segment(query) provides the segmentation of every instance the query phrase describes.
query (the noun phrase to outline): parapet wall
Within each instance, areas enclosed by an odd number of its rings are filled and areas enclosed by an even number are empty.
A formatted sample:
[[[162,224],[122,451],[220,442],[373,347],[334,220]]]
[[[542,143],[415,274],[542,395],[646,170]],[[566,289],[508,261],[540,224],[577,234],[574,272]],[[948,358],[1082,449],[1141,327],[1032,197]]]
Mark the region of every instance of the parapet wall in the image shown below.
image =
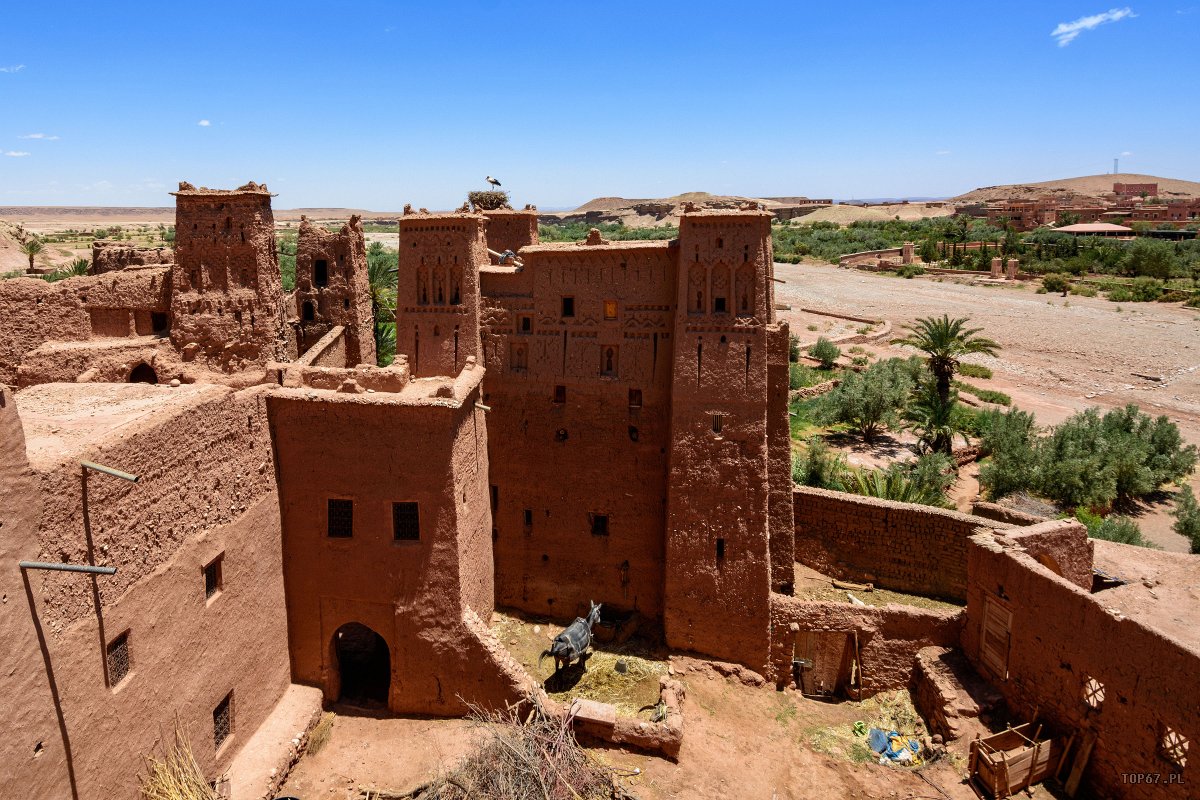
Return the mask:
[[[121,242],[95,241],[92,246],[92,264],[88,271],[92,276],[133,266],[171,264],[174,260],[173,249],[166,247],[140,247]]]
[[[967,595],[967,540],[979,530],[1006,529],[1012,526],[952,511],[798,486],[793,494],[797,561],[834,578],[873,583],[882,588],[961,600]]]

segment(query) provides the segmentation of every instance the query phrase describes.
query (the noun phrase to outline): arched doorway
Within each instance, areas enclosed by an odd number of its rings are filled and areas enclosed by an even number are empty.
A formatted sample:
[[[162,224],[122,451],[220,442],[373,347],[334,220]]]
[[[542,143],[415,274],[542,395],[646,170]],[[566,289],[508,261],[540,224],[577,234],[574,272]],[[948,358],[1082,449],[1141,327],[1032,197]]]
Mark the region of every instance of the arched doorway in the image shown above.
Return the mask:
[[[142,382],[140,383],[158,384],[158,378],[154,369],[149,365],[143,362],[133,368],[130,373],[128,378],[128,382],[133,383]]]
[[[335,667],[338,671],[340,689],[337,700],[357,705],[386,707],[388,703],[391,673],[389,648],[385,640],[369,627],[353,621],[342,626],[334,633],[332,644]]]

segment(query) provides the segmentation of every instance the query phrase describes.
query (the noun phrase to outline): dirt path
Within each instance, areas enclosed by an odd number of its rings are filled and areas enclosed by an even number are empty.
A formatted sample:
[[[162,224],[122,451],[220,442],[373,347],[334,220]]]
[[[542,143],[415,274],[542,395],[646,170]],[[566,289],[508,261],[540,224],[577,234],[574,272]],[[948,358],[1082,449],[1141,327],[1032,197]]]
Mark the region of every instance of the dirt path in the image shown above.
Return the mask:
[[[998,358],[971,358],[991,368],[995,374],[985,385],[1009,394],[1016,405],[1035,414],[1040,425],[1054,425],[1077,411],[1096,405],[1106,410],[1133,402],[1150,414],[1165,414],[1178,425],[1187,442],[1200,444],[1200,313],[1173,303],[1113,303],[1105,299],[1036,294],[1033,286],[1023,284],[973,285],[968,282],[927,277],[910,280],[817,264],[775,264],[776,277],[787,282],[776,286],[776,302],[837,313],[890,320],[899,334],[904,325],[920,317],[947,314],[953,317],[967,316],[1002,348]],[[1136,518],[1145,536],[1167,550],[1187,551],[1187,541],[1171,532],[1170,502],[1157,502]],[[900,350],[884,346],[871,348],[882,355]],[[1193,489],[1200,490],[1200,478],[1192,476]],[[778,312],[791,322],[792,312]]]

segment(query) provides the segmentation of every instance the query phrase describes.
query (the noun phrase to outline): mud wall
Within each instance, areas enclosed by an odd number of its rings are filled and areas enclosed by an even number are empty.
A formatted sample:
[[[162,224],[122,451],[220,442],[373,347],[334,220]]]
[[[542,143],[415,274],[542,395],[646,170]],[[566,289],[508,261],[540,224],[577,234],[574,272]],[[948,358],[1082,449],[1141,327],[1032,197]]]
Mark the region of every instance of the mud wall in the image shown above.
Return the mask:
[[[182,182],[176,195],[176,265],[172,272],[173,279],[171,339],[187,359],[198,359],[220,369],[233,372],[249,363],[263,363],[271,359],[281,360],[287,356],[286,319],[270,195],[266,187],[251,183],[232,191],[199,189]]]
[[[538,222],[536,209],[528,207],[524,210],[514,210],[506,209],[485,211],[487,248],[502,253],[507,250],[518,252],[521,248],[538,242]]]
[[[390,670],[387,706],[395,712],[455,715],[465,712],[464,701],[491,705],[514,699],[514,686],[486,661],[487,640],[467,618],[489,619],[494,601],[487,480],[486,419],[475,406],[482,369],[475,368],[445,396],[413,400],[384,392],[359,396],[327,391],[276,389],[268,401],[277,458],[292,676],[294,681],[321,687],[330,701],[338,699],[342,686],[335,642],[341,626],[354,622],[367,626],[387,642]],[[392,503],[418,503],[419,538],[397,540]],[[330,499],[352,502],[352,535],[329,537]]]
[[[882,588],[959,600],[966,598],[968,538],[980,529],[1004,529],[1012,526],[951,511],[805,487],[794,488],[795,560],[834,578],[874,583]]]
[[[20,465],[22,442],[11,401],[0,412],[0,481],[0,586],[6,601],[0,620],[0,667],[8,679],[11,734],[0,741],[0,797],[133,797],[143,758],[171,734],[176,718],[185,726],[204,775],[215,779],[270,711],[288,684],[277,502],[268,485],[242,494],[206,490],[218,475],[230,489],[238,473],[251,471],[254,458],[271,458],[265,446],[228,448],[209,468],[193,471],[196,456],[220,444],[197,434],[201,418],[211,426],[218,415],[234,420],[240,432],[261,412],[253,400],[227,395],[197,409],[167,434],[143,429],[85,454],[142,474],[137,485],[93,473],[88,479],[88,524],[83,517],[78,463]],[[117,565],[117,575],[92,578],[87,575],[15,569],[19,559]],[[108,670],[105,645],[127,632],[131,670],[117,683]],[[212,711],[233,692],[232,734],[217,749]],[[221,590],[206,598],[204,567],[221,558]],[[206,476],[204,489],[194,494],[187,486],[200,475]],[[186,501],[203,494],[204,511]],[[164,464],[163,452],[187,455]]]
[[[291,314],[296,331],[298,353],[304,353],[334,326],[345,326],[346,360],[336,366],[376,363],[373,317],[364,237],[360,218],[356,214],[336,233],[314,225],[302,216],[298,234],[296,256],[296,287]]]
[[[129,268],[127,267],[172,263],[174,259],[173,249],[166,247],[141,247],[119,242],[97,241],[92,244],[92,263],[88,271],[92,275]]]
[[[1027,716],[1035,712],[1061,735],[1091,730],[1098,736],[1082,781],[1085,796],[1161,797],[1194,781],[1192,760],[1200,731],[1200,693],[1191,679],[1200,668],[1200,654],[1151,628],[1104,607],[1104,593],[1092,595],[1051,572],[1026,553],[1004,548],[989,537],[973,537],[969,555],[971,581],[961,645],[980,673],[991,678],[1013,708]],[[1007,654],[1007,679],[993,674],[981,660],[981,629],[988,604],[993,604],[1012,614]],[[1187,771],[1180,770],[1164,757],[1159,743],[1167,726],[1191,741]],[[1104,685],[1104,699],[1097,710],[1085,703],[1085,686],[1090,677]],[[1159,775],[1153,784],[1124,782],[1122,775]],[[1168,781],[1186,781],[1169,786]]]
[[[937,611],[891,604],[881,607],[864,607],[825,601],[806,601],[779,594],[771,594],[772,660],[777,686],[787,686],[792,679],[792,659],[797,656],[796,647],[798,634],[830,632],[857,635],[862,698],[884,691],[907,688],[911,680],[915,656],[921,648],[933,645],[950,647],[957,645],[964,617],[963,611]]]
[[[488,369],[483,400],[491,409],[488,419],[498,604],[565,619],[586,610],[590,599],[658,619],[662,613],[667,455],[670,435],[672,307],[675,289],[675,265],[668,244],[614,243],[600,246],[546,245],[523,250],[524,271],[511,275],[484,274],[483,351]],[[563,315],[563,297],[572,298],[572,316]]]
[[[769,418],[770,402],[786,402],[786,395],[769,392],[768,344],[786,347],[786,329],[774,330],[770,215],[764,211],[684,213],[678,242],[679,266],[673,351],[671,439],[669,450],[665,631],[668,644],[745,664],[770,674],[770,596],[772,573],[770,537],[771,458],[767,431],[783,432]]]
[[[488,263],[483,229],[484,216],[470,213],[442,214],[413,213],[408,209],[399,221],[399,239],[396,311],[396,353],[408,355],[412,374],[417,377],[457,375],[469,357],[479,358],[479,267]]]
[[[165,267],[136,268],[99,276],[81,276],[52,283],[32,278],[17,278],[0,281],[0,381],[17,383],[17,371],[24,356],[46,342],[70,342],[149,335],[167,330],[170,299],[170,267]],[[53,380],[72,380],[76,375],[64,373]]]

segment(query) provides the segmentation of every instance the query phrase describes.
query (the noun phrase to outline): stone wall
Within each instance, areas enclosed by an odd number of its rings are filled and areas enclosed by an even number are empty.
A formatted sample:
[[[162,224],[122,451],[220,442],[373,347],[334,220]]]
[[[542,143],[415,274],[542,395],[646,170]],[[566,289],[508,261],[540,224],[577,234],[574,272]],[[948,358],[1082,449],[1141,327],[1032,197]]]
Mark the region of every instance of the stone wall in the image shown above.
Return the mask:
[[[796,487],[794,494],[796,560],[833,578],[874,583],[879,587],[937,597],[963,599],[967,594],[967,539],[979,529],[1004,529],[1012,526],[948,510],[852,495],[807,487]]]
[[[1060,735],[1090,731],[1098,736],[1083,777],[1082,796],[1163,797],[1178,789],[1178,796],[1192,796],[1185,787],[1194,782],[1194,753],[1200,732],[1200,693],[1191,678],[1200,670],[1200,652],[1106,606],[1104,592],[1093,595],[1053,573],[1028,554],[985,536],[972,537],[969,555],[971,582],[961,645],[977,669],[1002,691],[1011,709],[1026,716],[1036,715]],[[1006,674],[997,674],[981,659],[981,630],[990,606],[1011,617],[1008,640],[1000,651],[1007,653]],[[1191,741],[1186,772],[1163,757],[1160,741],[1167,727]],[[1096,709],[1085,700],[1089,679],[1103,685],[1103,700]],[[1155,775],[1159,779],[1150,784],[1123,781],[1124,775]]]

